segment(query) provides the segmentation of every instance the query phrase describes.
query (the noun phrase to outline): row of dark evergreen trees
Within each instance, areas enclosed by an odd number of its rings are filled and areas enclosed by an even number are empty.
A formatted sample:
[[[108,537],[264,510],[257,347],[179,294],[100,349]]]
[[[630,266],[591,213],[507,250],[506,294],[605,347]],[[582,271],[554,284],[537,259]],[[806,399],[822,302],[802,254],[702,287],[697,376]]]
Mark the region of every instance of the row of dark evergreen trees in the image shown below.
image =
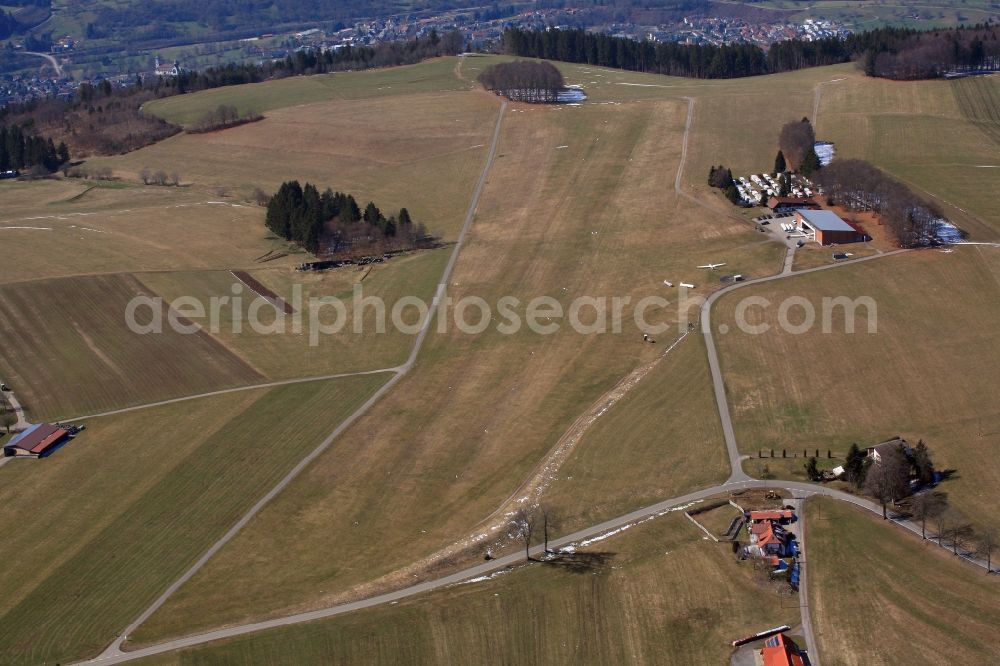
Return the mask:
[[[268,229],[284,239],[299,243],[312,254],[334,254],[350,250],[365,251],[408,249],[422,245],[430,239],[423,224],[415,224],[406,208],[402,208],[396,216],[386,217],[372,201],[362,210],[352,195],[327,189],[321,194],[317,187],[307,182],[304,187],[296,180],[284,182],[268,202],[265,223]]]
[[[486,89],[514,100],[536,103],[549,103],[556,102],[560,93],[565,87],[563,76],[555,66],[548,62],[524,61],[514,61],[490,66],[483,70],[478,79]]]
[[[51,173],[67,162],[70,158],[67,146],[63,142],[56,146],[51,138],[47,138],[35,135],[25,128],[17,124],[9,126],[0,125],[0,171],[19,170],[35,167],[41,167]]]
[[[705,44],[656,43],[574,29],[525,30],[510,27],[502,36],[501,49],[511,55],[555,60],[668,75],[710,79],[733,78],[768,74],[839,63],[864,58],[868,75],[891,76],[892,70],[880,71],[876,65],[881,54],[894,54],[893,63],[929,52],[938,53],[939,49],[924,48],[929,43],[959,44],[952,47],[957,62],[972,61],[992,52],[988,41],[995,38],[994,29],[982,26],[923,33],[905,28],[882,28],[853,34],[843,38],[834,37],[810,41],[794,39],[772,44],[766,52],[757,45],[746,43],[717,45]]]

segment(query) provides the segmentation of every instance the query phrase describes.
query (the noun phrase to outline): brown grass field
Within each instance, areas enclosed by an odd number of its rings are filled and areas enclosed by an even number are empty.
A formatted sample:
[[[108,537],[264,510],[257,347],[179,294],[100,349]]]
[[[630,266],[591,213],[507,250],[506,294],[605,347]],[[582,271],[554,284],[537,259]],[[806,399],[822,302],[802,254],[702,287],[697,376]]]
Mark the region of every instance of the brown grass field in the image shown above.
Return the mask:
[[[179,170],[183,181],[206,187],[225,187],[246,197],[257,187],[271,193],[285,180],[298,179],[353,194],[363,207],[371,199],[389,216],[404,207],[433,234],[454,240],[485,157],[485,150],[499,103],[487,93],[437,91],[353,100],[337,99],[273,110],[263,121],[209,134],[180,135],[128,155],[92,161],[110,166],[122,177],[135,181],[141,168]]]
[[[776,273],[784,252],[745,222],[748,213],[737,211],[704,184],[709,165],[724,163],[735,173],[770,169],[782,123],[812,114],[816,88],[821,86],[819,137],[838,141],[838,156],[870,156],[892,172],[946,201],[969,201],[955,214],[976,239],[993,235],[989,169],[969,169],[982,158],[982,104],[956,102],[951,90],[917,83],[901,96],[890,82],[868,82],[849,65],[739,81],[708,82],[561,65],[571,83],[583,83],[591,101],[581,106],[536,107],[512,104],[503,122],[502,143],[448,290],[451,297],[480,296],[495,307],[488,330],[475,336],[454,329],[431,333],[413,371],[338,440],[129,639],[137,645],[216,626],[311,608],[428,576],[404,568],[474,532],[537,469],[556,442],[587,408],[636,368],[654,358],[683,330],[676,293],[662,282],[695,282],[697,297],[720,288],[719,275],[698,270],[697,264],[725,261],[727,270],[753,277]],[[405,205],[417,220],[449,241],[455,238],[486,151],[499,102],[469,82],[492,58],[469,58],[456,74],[454,59],[414,67],[185,94],[148,110],[185,121],[221,102],[257,106],[268,119],[215,134],[182,135],[122,157],[94,161],[132,180],[142,167],[180,171],[187,187],[89,190],[60,182],[14,189],[17,220],[51,212],[103,212],[86,223],[112,233],[90,237],[55,219],[52,231],[5,230],[43,276],[154,269],[134,276],[78,279],[92,291],[96,284],[130,284],[171,296],[190,292],[207,297],[229,289],[231,268],[249,269],[264,285],[287,296],[294,283],[313,294],[344,295],[357,277],[349,271],[302,277],[290,271],[301,255],[254,265],[252,259],[284,245],[265,235],[260,208],[237,207],[255,189],[296,177],[374,200],[388,212]],[[843,450],[851,442],[902,434],[930,445],[940,467],[955,467],[947,489],[954,503],[980,516],[994,507],[988,490],[999,481],[993,465],[978,464],[1000,430],[993,395],[997,322],[990,295],[1000,271],[991,249],[962,248],[954,254],[916,253],[736,292],[851,294],[862,288],[879,299],[880,336],[717,336],[739,439],[746,452],[780,442]],[[601,520],[647,503],[722,480],[727,472],[701,336],[689,336],[630,393],[593,424],[555,476],[548,494],[568,526]],[[476,617],[442,593],[427,624],[398,624],[412,603],[223,645],[183,659],[326,662],[331,659],[365,660],[377,649],[391,660],[453,654],[447,648],[511,645],[506,635],[487,638],[458,618]],[[45,332],[49,345],[74,351],[66,366],[81,382],[98,382],[101,404],[126,404],[227,382],[217,373],[210,377],[188,341],[151,349],[120,336],[121,305],[73,317]],[[646,345],[627,316],[623,333],[581,335],[563,327],[553,335],[499,333],[495,304],[502,297],[650,296],[676,301],[647,319],[672,325]],[[277,378],[398,363],[410,338],[335,336],[315,350],[294,341],[219,332],[197,344],[209,345],[213,358]],[[627,645],[658,656],[652,648],[686,650],[678,631],[662,627],[704,627],[749,615],[732,612],[720,619],[701,610],[705,598],[670,579],[637,577],[626,586],[641,594],[590,605],[607,622],[624,614],[626,626],[650,628]],[[364,281],[378,294],[426,293],[436,281],[449,248],[393,260],[377,268]],[[54,304],[72,314],[92,297],[43,292],[48,281],[0,286],[0,305],[14,303],[23,327],[44,325],[42,314],[21,314]],[[510,658],[560,659],[574,635],[592,637],[605,629],[580,621],[567,636],[539,643],[520,638]],[[716,586],[731,581],[710,568],[714,558],[693,555],[684,567],[655,567],[656,575]],[[59,644],[40,644],[38,655],[82,654],[107,638],[103,631],[59,635]],[[683,185],[697,202],[673,192],[688,101],[696,98]],[[537,612],[561,608],[595,590],[571,576]],[[65,266],[50,267],[44,233],[61,234],[77,243]],[[905,146],[885,140],[873,148],[879,122],[904,124]],[[43,356],[21,373],[42,369],[51,388],[60,379],[58,359]],[[144,605],[134,594],[106,628],[119,628]],[[274,428],[296,427],[302,418],[261,409]],[[156,580],[172,580],[182,569],[180,560],[153,567]],[[622,644],[595,646],[583,655],[614,661]],[[481,559],[481,549],[438,564],[437,572]],[[91,400],[37,389],[33,400]],[[727,588],[719,596],[757,607],[752,596]],[[520,608],[477,607],[525,622]],[[123,370],[120,388],[94,346]],[[940,159],[945,131],[948,154],[963,156],[952,169]],[[0,268],[0,282],[26,279],[20,270]],[[152,382],[140,370],[155,357],[154,371],[169,374]],[[134,221],[121,206],[161,212]],[[723,299],[716,323],[731,314],[734,298]],[[263,447],[255,430],[231,435]],[[51,413],[87,406],[67,402],[46,407]],[[539,568],[489,582],[550,573]],[[96,334],[65,334],[66,321]],[[238,489],[230,499],[249,501],[255,490]],[[24,355],[7,353],[0,363],[15,364]],[[967,94],[978,101],[992,94],[978,89]],[[187,544],[192,560],[205,546]],[[845,135],[855,125],[876,128]]]
[[[886,524],[870,513],[821,498],[808,501],[806,513],[809,527],[810,604],[823,664],[878,666],[905,663],[940,665],[960,663],[993,663],[1000,652],[1000,642],[995,629],[1000,620],[1000,609],[996,602],[1000,587],[996,576],[986,577],[982,569],[965,564],[936,546],[921,543],[920,538]]]
[[[5,251],[19,260],[0,262],[0,283],[42,278],[149,270],[252,268],[255,259],[271,250],[286,250],[286,243],[269,240],[263,225],[263,210],[230,197],[223,203],[207,204],[211,201],[223,201],[216,193],[193,187],[148,187],[118,183],[96,186],[92,182],[72,180],[0,183],[0,195],[5,205],[0,217],[0,235]],[[275,262],[280,265],[291,265],[293,257]],[[37,227],[27,229],[5,227]]]
[[[104,647],[262,495],[386,380],[385,375],[363,377],[242,392],[93,420],[78,437],[46,460],[16,460],[0,468],[0,519],[6,527],[0,546],[0,558],[17,566],[16,575],[4,576],[0,582],[0,661],[6,664],[62,663],[92,655]]]
[[[733,331],[717,337],[738,439],[744,452],[756,454],[758,448],[818,449],[845,452],[853,441],[863,445],[900,434],[915,442],[922,438],[931,448],[938,469],[957,469],[955,478],[943,484],[953,503],[966,511],[977,522],[996,525],[996,502],[990,490],[1000,482],[1000,468],[990,462],[1000,434],[1000,414],[995,403],[1000,366],[996,353],[1000,316],[995,304],[1000,296],[1000,256],[995,248],[969,246],[946,255],[935,251],[917,252],[737,291],[718,302],[715,324],[729,323]],[[821,333],[821,296],[871,296],[877,305],[877,332],[869,335],[862,308],[855,334],[845,333],[842,314],[833,316],[832,333]],[[800,336],[782,331],[777,326],[778,304],[788,296],[806,296],[814,305],[818,316],[816,329]],[[733,324],[736,304],[747,295],[764,296],[774,304],[769,309],[752,308],[747,323],[771,323],[772,330],[759,336],[738,332]],[[801,323],[801,308],[788,317],[794,323]]]
[[[645,345],[629,322],[626,334],[580,336],[566,328],[551,337],[528,332],[507,336],[491,330],[473,337],[455,331],[431,337],[413,373],[308,471],[135,635],[136,643],[206,626],[323,603],[342,596],[349,587],[390,572],[463,536],[513,492],[579,413],[639,363],[650,359],[672,335],[665,334],[658,345]],[[502,143],[468,243],[460,257],[451,286],[451,296],[480,295],[493,304],[503,294],[526,300],[547,293],[567,302],[576,295],[673,295],[661,285],[663,278],[699,280],[699,294],[718,287],[693,266],[720,253],[747,275],[776,272],[780,257],[773,243],[762,244],[747,226],[722,218],[705,225],[701,209],[675,199],[672,186],[686,103],[661,103],[552,108],[517,107],[505,118]],[[602,509],[609,512],[664,492],[679,493],[720,474],[719,457],[706,472],[696,457],[681,473],[652,472]],[[667,460],[712,436],[712,425],[679,420],[669,440],[636,442],[642,457]],[[651,384],[685,392],[690,402],[711,401],[703,366]],[[591,444],[588,465],[621,458],[607,431]],[[609,488],[633,471],[620,462],[600,483]],[[275,571],[271,563],[278,552],[293,553],[298,565]],[[567,506],[584,505],[599,499],[567,494]],[[676,305],[662,316],[673,322]],[[705,361],[692,355],[690,362],[696,368]],[[387,478],[394,492],[383,492]]]
[[[260,664],[397,663],[665,663],[723,663],[729,660],[731,639],[780,623],[796,624],[799,612],[791,600],[759,587],[750,577],[748,565],[737,564],[726,545],[712,543],[684,518],[675,514],[645,524],[581,550],[594,554],[590,566],[582,565],[579,572],[557,565],[534,564],[483,582],[467,584],[331,620],[290,627],[148,659],[139,663],[162,664],[253,663]]]
[[[124,406],[263,381],[265,376],[203,332],[186,336],[172,330],[165,321],[163,334],[138,335],[130,330],[124,321],[127,304],[135,296],[153,296],[136,278],[126,274],[33,281],[0,287],[0,331],[6,343],[0,351],[0,373],[14,390],[31,417],[38,419],[66,418]]]
[[[271,334],[265,331],[275,322],[274,309],[267,305],[259,310],[259,320],[265,332],[255,331],[250,324],[251,309],[260,307],[252,293],[244,288],[239,318],[231,307],[220,309],[219,331],[208,333],[226,348],[273,380],[393,367],[405,361],[414,341],[414,335],[401,332],[392,325],[391,307],[403,296],[415,296],[429,304],[447,258],[447,247],[394,258],[383,264],[375,265],[370,272],[349,267],[318,273],[297,273],[286,267],[254,269],[251,275],[292,304],[296,286],[300,287],[303,301],[299,314],[304,332],[298,335],[292,330],[294,316],[285,317],[285,329],[278,323],[278,332]],[[169,272],[145,273],[138,276],[144,285],[168,301],[187,296],[207,304],[213,299],[232,295],[234,283],[238,282],[229,271],[208,272]],[[345,303],[346,323],[338,334],[322,333],[311,339],[309,324],[315,314],[307,307],[310,298],[336,297]],[[378,333],[378,316],[373,306],[366,307],[362,321],[362,334],[354,334],[353,287],[361,284],[363,298],[382,298],[387,305],[385,333]],[[332,326],[336,318],[330,307],[315,311],[319,322]],[[411,308],[403,312],[403,321],[409,325],[416,322],[416,311]],[[242,322],[242,328],[234,329],[234,320]],[[208,328],[208,320],[199,320],[200,324]]]

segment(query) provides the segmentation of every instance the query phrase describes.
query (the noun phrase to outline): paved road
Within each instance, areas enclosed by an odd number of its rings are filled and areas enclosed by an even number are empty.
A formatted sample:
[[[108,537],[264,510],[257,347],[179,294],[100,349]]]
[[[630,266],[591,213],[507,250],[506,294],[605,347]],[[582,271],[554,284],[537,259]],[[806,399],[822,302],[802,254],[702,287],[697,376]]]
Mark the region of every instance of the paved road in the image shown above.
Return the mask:
[[[799,559],[799,585],[798,594],[800,601],[800,620],[811,666],[820,666],[820,659],[812,623],[808,591],[809,563],[810,556],[807,547],[806,538],[807,524],[803,507],[804,502],[798,502],[800,519],[797,523],[798,545],[802,555]]]
[[[410,356],[404,364],[392,370],[395,375],[358,409],[346,419],[309,454],[294,467],[285,477],[256,503],[179,578],[175,581],[123,631],[121,636],[105,650],[97,660],[106,661],[122,654],[121,647],[127,636],[143,623],[157,610],[183,585],[189,580],[267,504],[290,484],[308,465],[328,448],[332,442],[383,397],[412,367],[422,346],[441,298],[445,292],[451,274],[474,218],[476,209],[498,146],[503,115],[507,105],[505,101],[500,107],[487,157],[472,197],[462,228],[438,286],[438,292],[425,317],[414,343]],[[291,380],[284,383],[292,383],[303,380]],[[231,389],[225,392],[241,389]]]
[[[3,393],[4,398],[14,412],[17,420],[11,428],[11,432],[19,432],[27,428],[30,424],[25,418],[23,408],[12,391],[8,391]],[[0,384],[4,384],[1,379]]]
[[[780,274],[735,283],[711,294],[701,306],[701,329],[704,337],[717,405],[731,467],[730,481],[741,481],[751,478],[742,471],[742,459],[736,440],[723,378],[711,324],[711,309],[715,302],[730,292],[753,285],[797,276],[900,254],[909,250],[900,250],[856,259],[851,261],[827,265],[791,273],[789,260],[786,255],[785,267]]]

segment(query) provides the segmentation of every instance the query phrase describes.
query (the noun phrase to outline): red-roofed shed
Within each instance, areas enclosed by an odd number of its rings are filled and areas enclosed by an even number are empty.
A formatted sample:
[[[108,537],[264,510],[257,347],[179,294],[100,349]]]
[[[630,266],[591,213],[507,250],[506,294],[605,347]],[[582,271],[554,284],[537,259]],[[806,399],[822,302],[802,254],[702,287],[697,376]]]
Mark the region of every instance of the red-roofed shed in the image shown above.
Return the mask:
[[[69,433],[66,429],[52,424],[43,423],[32,426],[13,439],[4,446],[4,455],[10,457],[25,456],[42,457],[65,440]]]

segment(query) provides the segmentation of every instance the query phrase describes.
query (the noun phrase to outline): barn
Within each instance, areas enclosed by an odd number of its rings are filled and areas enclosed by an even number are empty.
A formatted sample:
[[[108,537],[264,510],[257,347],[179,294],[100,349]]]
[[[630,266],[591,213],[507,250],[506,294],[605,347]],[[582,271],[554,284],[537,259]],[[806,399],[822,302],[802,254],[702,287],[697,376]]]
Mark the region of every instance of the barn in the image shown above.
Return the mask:
[[[870,237],[865,234],[861,230],[847,222],[831,211],[825,210],[813,210],[801,208],[795,210],[796,227],[802,232],[813,235],[814,239],[821,245],[826,245],[870,241]]]
[[[29,427],[3,446],[4,457],[43,457],[49,454],[66,441],[70,434],[68,430],[54,424],[40,423]]]

